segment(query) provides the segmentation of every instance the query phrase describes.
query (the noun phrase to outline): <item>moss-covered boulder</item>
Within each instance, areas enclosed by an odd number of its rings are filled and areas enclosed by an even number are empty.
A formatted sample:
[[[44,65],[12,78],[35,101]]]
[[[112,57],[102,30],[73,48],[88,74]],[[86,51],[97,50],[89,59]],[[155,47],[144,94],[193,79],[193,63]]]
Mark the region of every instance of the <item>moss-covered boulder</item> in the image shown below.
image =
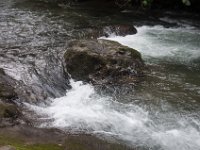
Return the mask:
[[[144,63],[143,62],[141,56],[139,52],[131,48],[122,45],[116,42],[104,40],[77,40],[69,43],[68,48],[64,56],[64,65],[66,70],[73,78],[77,80],[90,81],[95,84],[105,84],[132,83],[138,81],[139,77],[143,76]]]

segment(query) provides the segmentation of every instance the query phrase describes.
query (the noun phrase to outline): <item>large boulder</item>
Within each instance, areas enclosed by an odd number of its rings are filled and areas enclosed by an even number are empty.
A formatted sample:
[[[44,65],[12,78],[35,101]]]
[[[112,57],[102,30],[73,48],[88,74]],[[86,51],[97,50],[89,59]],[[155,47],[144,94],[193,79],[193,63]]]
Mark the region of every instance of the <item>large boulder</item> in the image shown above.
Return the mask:
[[[143,76],[144,64],[142,60],[139,52],[133,49],[113,41],[104,40],[79,40],[73,41],[69,43],[68,48],[64,56],[64,65],[66,70],[74,79],[79,80],[86,81],[90,81],[95,84],[107,84],[130,83],[134,83],[138,81],[139,77]]]

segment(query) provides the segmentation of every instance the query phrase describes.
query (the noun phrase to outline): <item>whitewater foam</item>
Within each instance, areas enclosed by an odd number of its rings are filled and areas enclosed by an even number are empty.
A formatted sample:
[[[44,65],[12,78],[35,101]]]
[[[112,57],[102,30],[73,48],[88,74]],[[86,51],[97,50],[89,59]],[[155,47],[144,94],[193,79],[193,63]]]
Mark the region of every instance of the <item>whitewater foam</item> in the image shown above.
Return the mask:
[[[138,33],[134,35],[128,35],[124,37],[116,36],[111,36],[105,39],[110,40],[117,41],[122,44],[130,47],[136,49],[142,53],[143,57],[147,57],[162,58],[166,57],[170,59],[171,62],[171,60],[178,61],[184,63],[195,59],[199,59],[200,57],[200,34],[199,30],[192,27],[191,26],[174,28],[166,28],[162,26],[145,26],[137,27],[137,29]]]
[[[84,84],[80,81],[70,80],[71,89],[67,91],[66,96],[54,99],[46,106],[38,106],[29,104],[25,104],[39,115],[40,114],[42,122],[41,127],[55,127],[68,132],[82,132],[101,135],[107,137],[112,137],[134,147],[139,147],[156,150],[200,150],[200,121],[198,117],[196,118],[188,114],[182,114],[171,112],[172,111],[167,104],[163,104],[167,109],[164,111],[152,108],[149,110],[132,103],[120,103],[124,100],[116,101],[110,96],[99,95],[91,84]],[[143,57],[163,58],[167,57],[180,62],[190,61],[200,57],[200,39],[200,34],[195,29],[187,28],[165,28],[162,26],[143,26],[137,28],[138,32],[136,35],[128,35],[125,37],[119,37],[112,35],[107,40],[114,40],[138,50],[142,53]]]
[[[172,123],[177,126],[171,127],[165,122],[159,124],[152,120],[147,111],[135,105],[131,104],[125,104],[115,101],[110,97],[97,94],[93,86],[89,84],[84,84],[79,81],[76,82],[72,80],[70,81],[72,88],[67,93],[64,97],[54,99],[49,106],[38,106],[27,104],[26,105],[37,113],[44,117],[45,115],[47,120],[51,120],[50,122],[46,122],[42,123],[41,127],[54,127],[59,128],[66,131],[75,132],[84,132],[94,134],[100,134],[106,136],[113,137],[117,139],[125,142],[133,146],[148,147],[156,149],[172,150],[199,150],[200,146],[200,132],[192,126],[187,126],[181,125],[177,122]]]

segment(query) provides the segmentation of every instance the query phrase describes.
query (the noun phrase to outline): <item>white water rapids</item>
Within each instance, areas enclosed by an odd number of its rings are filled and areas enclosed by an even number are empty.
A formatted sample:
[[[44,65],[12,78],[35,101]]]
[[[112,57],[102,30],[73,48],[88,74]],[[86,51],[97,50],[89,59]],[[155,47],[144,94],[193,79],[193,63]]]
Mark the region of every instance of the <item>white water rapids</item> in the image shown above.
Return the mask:
[[[136,35],[128,35],[125,37],[120,37],[112,36],[107,39],[117,41],[120,43],[138,50],[143,54],[143,56],[159,58],[168,57],[169,59],[171,58],[175,58],[175,59],[180,61],[183,63],[190,61],[190,60],[200,58],[200,31],[191,26],[182,27],[172,28],[167,28],[157,25],[159,26],[154,26],[150,27],[148,26],[144,26],[137,28],[138,32]]]
[[[155,121],[149,113],[150,112],[132,103],[126,103],[115,101],[111,96],[103,96],[97,93],[92,85],[88,84],[84,84],[80,81],[70,80],[72,88],[66,92],[66,96],[54,99],[48,106],[37,106],[26,104],[37,113],[42,116],[46,116],[42,119],[51,119],[52,121],[42,124],[43,127],[54,127],[73,132],[84,132],[104,135],[113,137],[131,145],[150,149],[169,150],[200,150],[200,120],[193,118],[187,118],[191,116],[184,116],[177,114],[171,114],[163,115],[163,118],[161,122]],[[183,62],[200,58],[200,35],[195,29],[187,28],[183,29],[179,28],[165,28],[161,26],[157,26],[151,27],[147,26],[137,27],[138,33],[135,35],[129,35],[125,37],[111,37],[108,39],[118,41],[123,44],[139,50],[144,56],[148,56],[156,58],[168,57],[169,58],[175,58]],[[150,113],[156,116],[157,111]],[[172,118],[172,120],[166,118],[164,117]],[[195,125],[190,122],[191,119]]]

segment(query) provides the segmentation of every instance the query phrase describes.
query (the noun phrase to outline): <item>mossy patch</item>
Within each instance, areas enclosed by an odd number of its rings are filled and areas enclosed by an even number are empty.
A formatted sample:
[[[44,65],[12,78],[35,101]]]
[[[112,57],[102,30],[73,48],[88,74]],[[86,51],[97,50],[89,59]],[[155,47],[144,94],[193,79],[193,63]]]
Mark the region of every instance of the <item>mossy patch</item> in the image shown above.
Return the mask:
[[[19,112],[16,106],[11,104],[8,104],[0,103],[0,118],[16,118],[18,116]]]
[[[134,148],[126,146],[117,142],[117,141],[113,142],[100,139],[94,136],[95,135],[81,134],[71,135],[60,132],[56,130],[48,129],[43,129],[33,128],[29,126],[13,126],[15,127],[4,128],[0,128],[0,147],[7,146],[13,147],[17,150],[134,150]]]
[[[54,144],[26,144],[24,140],[23,142],[23,140],[14,138],[8,137],[4,135],[0,135],[0,146],[2,146],[9,145],[13,147],[17,150],[63,150],[64,148],[58,145]]]
[[[118,51],[126,52],[130,52],[132,58],[142,60],[141,55],[138,51],[131,48],[127,47],[124,46],[123,48],[119,48]]]
[[[71,136],[67,138],[66,143],[66,148],[69,150],[133,150],[132,148],[122,145],[118,143],[112,143],[102,140],[99,139],[93,136],[87,135],[79,135],[77,136]]]

